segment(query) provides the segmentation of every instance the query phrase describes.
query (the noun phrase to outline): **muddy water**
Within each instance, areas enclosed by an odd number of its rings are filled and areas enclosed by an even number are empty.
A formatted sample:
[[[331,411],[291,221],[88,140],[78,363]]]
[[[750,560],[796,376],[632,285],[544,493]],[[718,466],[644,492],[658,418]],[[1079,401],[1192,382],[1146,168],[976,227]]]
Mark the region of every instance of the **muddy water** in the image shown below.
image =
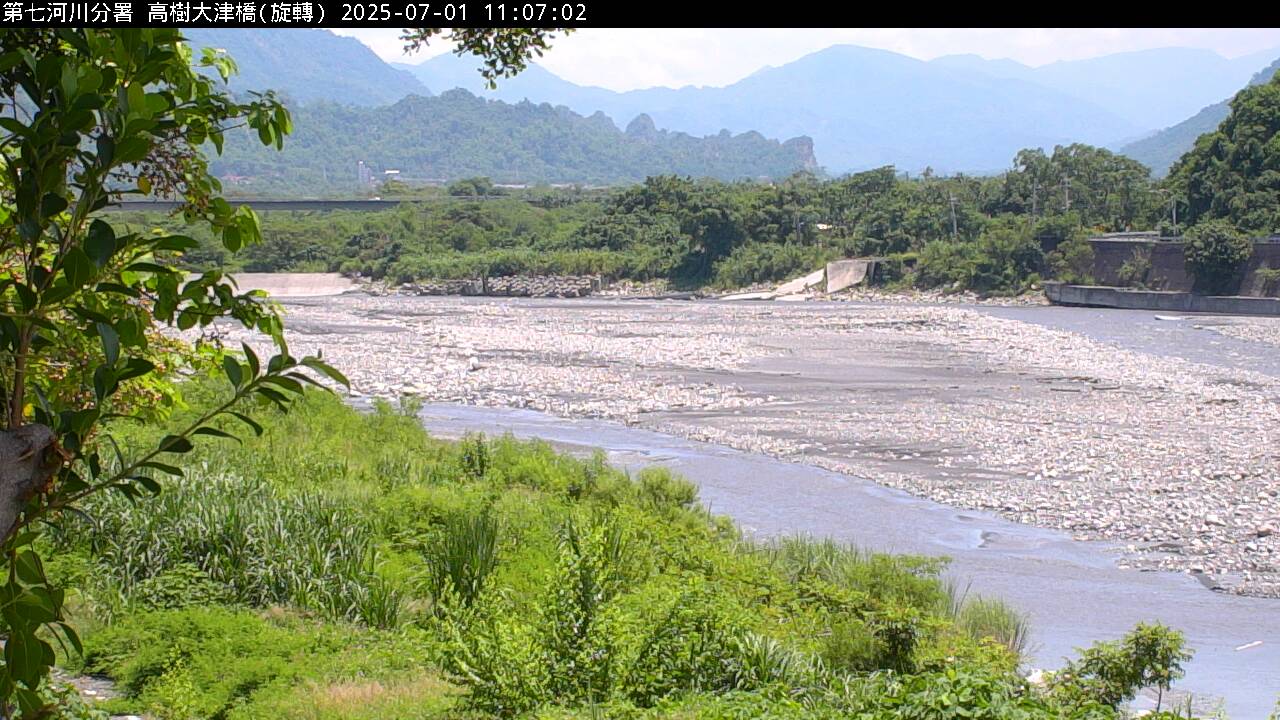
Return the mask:
[[[1033,627],[1031,653],[1037,666],[1055,667],[1076,648],[1097,639],[1115,638],[1142,620],[1158,620],[1185,632],[1196,654],[1180,687],[1196,694],[1222,697],[1231,718],[1265,718],[1280,695],[1280,601],[1211,593],[1193,576],[1119,569],[1104,545],[1074,541],[1061,532],[1014,523],[987,513],[951,508],[861,479],[808,466],[601,421],[565,419],[532,411],[429,404],[421,415],[428,430],[445,437],[472,431],[544,439],[572,450],[605,449],[613,463],[631,468],[664,465],[698,483],[703,501],[714,512],[729,515],[760,538],[799,533],[832,537],[878,550],[952,557],[951,573],[974,593],[1001,597],[1030,615]]]

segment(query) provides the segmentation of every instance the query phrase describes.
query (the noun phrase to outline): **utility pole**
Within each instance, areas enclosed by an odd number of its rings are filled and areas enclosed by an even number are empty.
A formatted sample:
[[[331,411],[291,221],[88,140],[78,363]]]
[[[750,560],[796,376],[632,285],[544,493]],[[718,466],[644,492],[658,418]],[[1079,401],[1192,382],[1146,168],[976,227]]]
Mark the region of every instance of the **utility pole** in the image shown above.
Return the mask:
[[[956,212],[955,213],[956,199],[953,193],[949,192],[949,199],[951,219],[953,234],[953,241],[957,239],[958,235]]]
[[[1172,214],[1174,235],[1178,236],[1177,208],[1177,197],[1171,194]]]
[[[1064,208],[1064,212],[1070,212],[1070,178],[1068,174],[1063,180],[1064,194],[1065,205]]]
[[[1032,216],[1034,217],[1038,216],[1038,180],[1033,179]]]

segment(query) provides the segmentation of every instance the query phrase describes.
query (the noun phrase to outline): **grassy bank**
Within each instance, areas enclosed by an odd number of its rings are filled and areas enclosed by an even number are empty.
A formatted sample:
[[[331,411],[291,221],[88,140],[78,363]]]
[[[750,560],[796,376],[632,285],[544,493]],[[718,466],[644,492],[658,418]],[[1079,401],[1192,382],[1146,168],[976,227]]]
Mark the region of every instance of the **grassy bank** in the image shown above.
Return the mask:
[[[996,600],[964,596],[939,580],[940,560],[870,553],[830,542],[796,538],[766,545],[743,537],[731,522],[702,510],[693,485],[658,468],[629,476],[596,458],[569,458],[540,443],[473,437],[453,444],[428,438],[408,409],[385,405],[361,415],[327,394],[312,393],[288,415],[265,413],[261,438],[206,443],[187,458],[188,478],[137,504],[105,495],[55,538],[54,572],[76,589],[71,601],[86,653],[64,660],[71,671],[109,674],[124,694],[110,708],[162,718],[544,718],[1113,717],[1113,707],[1139,685],[1170,680],[1157,671],[1174,667],[1178,639],[1160,628],[1145,628],[1126,645],[1102,646],[1045,687],[1031,687],[1019,675],[1020,656],[1028,628],[1019,616]],[[191,388],[197,406],[208,392]]]

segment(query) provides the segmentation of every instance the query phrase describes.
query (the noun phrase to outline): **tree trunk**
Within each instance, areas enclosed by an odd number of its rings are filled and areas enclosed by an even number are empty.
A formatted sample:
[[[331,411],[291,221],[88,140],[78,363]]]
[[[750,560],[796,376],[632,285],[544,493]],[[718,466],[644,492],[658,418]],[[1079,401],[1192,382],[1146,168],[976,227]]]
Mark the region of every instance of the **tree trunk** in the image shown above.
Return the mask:
[[[20,513],[30,498],[48,485],[61,462],[61,457],[53,431],[44,425],[28,424],[13,430],[0,430],[0,541],[6,541],[13,533]]]

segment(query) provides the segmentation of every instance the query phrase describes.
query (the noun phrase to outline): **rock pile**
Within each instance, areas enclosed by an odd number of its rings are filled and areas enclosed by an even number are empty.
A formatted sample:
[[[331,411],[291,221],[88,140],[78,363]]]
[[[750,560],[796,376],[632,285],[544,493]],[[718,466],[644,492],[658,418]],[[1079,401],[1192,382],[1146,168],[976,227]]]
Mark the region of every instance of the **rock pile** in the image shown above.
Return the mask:
[[[425,296],[452,295],[562,298],[587,296],[599,290],[605,285],[599,276],[506,276],[472,279],[431,280],[400,285],[401,294]]]

